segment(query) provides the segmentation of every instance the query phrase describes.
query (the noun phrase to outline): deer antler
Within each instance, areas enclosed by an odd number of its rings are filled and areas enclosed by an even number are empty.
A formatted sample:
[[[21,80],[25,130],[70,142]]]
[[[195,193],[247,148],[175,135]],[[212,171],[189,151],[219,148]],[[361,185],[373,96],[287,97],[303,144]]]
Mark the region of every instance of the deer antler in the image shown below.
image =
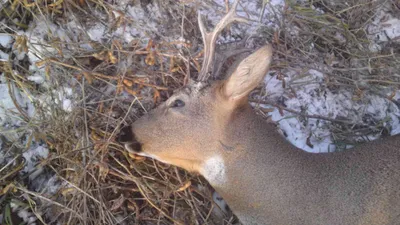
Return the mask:
[[[210,75],[212,68],[214,59],[215,51],[215,47],[218,36],[223,29],[227,26],[233,22],[239,22],[248,23],[249,21],[247,18],[241,17],[236,14],[236,10],[239,2],[239,0],[235,0],[231,8],[227,14],[219,21],[212,32],[208,32],[203,22],[202,17],[200,13],[198,15],[198,20],[199,26],[204,44],[204,57],[203,61],[202,68],[198,77],[198,81],[206,81]]]

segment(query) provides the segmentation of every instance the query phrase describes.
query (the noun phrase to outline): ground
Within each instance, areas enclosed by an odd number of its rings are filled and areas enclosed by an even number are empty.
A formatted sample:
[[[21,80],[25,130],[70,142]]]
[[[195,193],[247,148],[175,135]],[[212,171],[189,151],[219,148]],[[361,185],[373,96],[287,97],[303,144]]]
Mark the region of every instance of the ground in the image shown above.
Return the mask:
[[[210,31],[231,5],[232,1],[216,0],[199,1],[193,0],[125,0],[121,1],[105,0],[0,0],[0,221],[5,224],[152,224],[233,224],[237,222],[231,212],[218,210],[223,204],[204,179],[171,166],[129,154],[114,139],[120,127],[130,123],[167,98],[173,90],[186,84],[189,79],[195,79],[201,67],[203,44],[197,22],[197,14],[201,13]],[[274,60],[264,82],[252,94],[250,102],[259,114],[277,123],[279,130],[289,141],[303,150],[313,152],[342,151],[360,142],[400,133],[400,62],[400,3],[394,0],[377,0],[366,3],[361,0],[339,1],[311,1],[256,0],[240,2],[238,15],[251,19],[249,24],[233,24],[219,37],[217,49],[220,54],[236,49],[255,49],[266,43],[272,43],[274,50]],[[212,79],[220,79],[228,75],[229,68],[239,56],[233,56],[227,60],[218,74],[213,75]]]

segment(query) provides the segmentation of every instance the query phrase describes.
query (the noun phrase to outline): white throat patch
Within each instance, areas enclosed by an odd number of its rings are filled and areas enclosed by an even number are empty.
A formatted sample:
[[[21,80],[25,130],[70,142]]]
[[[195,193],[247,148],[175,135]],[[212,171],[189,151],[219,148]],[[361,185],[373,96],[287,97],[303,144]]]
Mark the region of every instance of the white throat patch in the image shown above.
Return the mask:
[[[226,173],[225,168],[224,161],[221,156],[214,156],[208,159],[207,159],[203,165],[201,165],[200,172],[207,180],[209,182],[214,186],[220,186],[226,183]]]

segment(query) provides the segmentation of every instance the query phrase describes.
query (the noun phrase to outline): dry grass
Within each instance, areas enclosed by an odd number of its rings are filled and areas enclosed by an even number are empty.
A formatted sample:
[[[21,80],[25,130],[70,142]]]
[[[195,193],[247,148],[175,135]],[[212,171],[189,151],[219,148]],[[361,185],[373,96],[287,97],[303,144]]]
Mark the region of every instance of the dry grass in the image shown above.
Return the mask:
[[[47,42],[56,52],[45,52],[36,64],[45,70],[48,87],[39,87],[25,78],[30,74],[28,58],[17,60],[14,54],[13,59],[0,65],[9,85],[31,95],[43,95],[57,97],[53,90],[60,90],[66,85],[74,89],[75,105],[70,113],[62,109],[62,104],[45,105],[34,101],[37,112],[34,118],[30,118],[22,106],[18,107],[18,114],[23,122],[18,129],[9,130],[8,133],[18,132],[20,139],[15,144],[6,132],[2,134],[3,148],[15,158],[12,164],[0,165],[0,205],[7,209],[12,201],[27,207],[45,224],[54,224],[58,221],[64,224],[232,224],[237,220],[229,213],[219,218],[211,212],[216,206],[212,199],[212,189],[204,179],[168,165],[128,154],[114,139],[121,125],[129,124],[169,96],[173,90],[185,84],[190,77],[195,77],[201,64],[200,55],[195,51],[200,37],[196,23],[196,7],[180,12],[182,5],[173,1],[153,1],[163,10],[168,11],[173,27],[184,20],[185,34],[192,44],[165,41],[164,34],[147,33],[149,42],[143,42],[140,38],[127,43],[117,37],[103,42],[85,42],[92,46],[92,50],[83,49],[79,43],[62,41],[57,35],[49,32]],[[329,75],[329,86],[333,88],[344,87],[353,89],[356,96],[362,97],[363,93],[368,92],[381,95],[395,101],[386,95],[388,89],[394,91],[400,88],[400,79],[391,72],[400,70],[398,44],[389,42],[380,53],[371,53],[368,49],[365,26],[374,15],[374,9],[385,1],[366,2],[353,0],[344,8],[342,4],[330,5],[328,1],[313,1],[313,6],[324,10],[327,14],[320,14],[307,3],[303,4],[288,3],[278,31],[264,30],[264,36],[272,38],[276,51],[275,69],[279,71],[289,68],[315,68]],[[115,8],[113,1],[88,0],[29,1],[9,0],[0,12],[0,20],[4,20],[2,31],[12,34],[17,41],[14,48],[28,52],[27,37],[18,35],[13,27],[20,29],[28,29],[32,19],[45,19],[61,25],[66,22],[66,17],[73,17],[89,26],[97,20],[111,30],[134,23],[123,16],[116,18],[112,12]],[[26,151],[32,141],[46,143],[50,150],[50,156],[40,163],[48,174],[55,175],[62,185],[56,194],[50,196],[31,189],[26,175],[20,176],[23,167],[22,152]],[[361,130],[384,129],[377,124],[374,128],[333,121],[338,130],[337,135]],[[302,28],[296,36],[291,34],[294,25]],[[181,28],[171,27],[172,32],[183,32]],[[12,215],[10,211],[5,210],[4,215]],[[336,34],[345,40],[337,40]],[[102,17],[93,12],[102,12]]]
[[[265,31],[272,39],[275,44],[275,51],[278,56],[275,60],[275,68],[283,73],[288,70],[297,70],[299,79],[308,69],[314,69],[321,72],[327,77],[325,85],[332,90],[348,89],[353,93],[353,101],[365,101],[364,96],[368,94],[376,95],[389,100],[399,108],[400,103],[393,98],[395,94],[400,88],[400,77],[396,71],[400,71],[399,59],[400,55],[398,40],[391,40],[381,45],[382,49],[373,53],[370,48],[372,44],[368,38],[369,33],[368,26],[376,15],[380,7],[391,7],[392,13],[396,15],[400,12],[399,4],[395,1],[375,1],[367,2],[358,0],[334,2],[319,0],[301,4],[290,1],[284,12],[284,17],[281,21],[280,28],[273,33]],[[353,137],[377,133],[387,134],[391,128],[384,125],[384,121],[369,120],[369,118],[363,119],[364,124],[357,124],[344,118],[323,118],[317,115],[311,115],[311,118],[315,118],[332,121],[331,131],[338,143],[343,140],[350,142],[354,141]],[[301,112],[288,111],[301,116],[310,117]],[[297,95],[288,83],[288,89],[292,91],[292,95]],[[285,106],[280,107],[286,111]],[[318,10],[324,10],[323,14]]]

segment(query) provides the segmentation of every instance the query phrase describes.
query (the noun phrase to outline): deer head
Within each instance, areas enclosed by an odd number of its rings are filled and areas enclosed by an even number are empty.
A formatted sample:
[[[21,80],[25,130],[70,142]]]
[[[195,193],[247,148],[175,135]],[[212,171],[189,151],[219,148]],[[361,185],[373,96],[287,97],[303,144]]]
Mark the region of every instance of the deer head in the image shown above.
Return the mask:
[[[165,102],[139,119],[129,127],[123,129],[120,141],[124,143],[127,150],[144,156],[148,156],[170,164],[176,165],[188,170],[200,172],[201,165],[209,159],[222,154],[221,144],[228,147],[230,143],[223,143],[224,137],[230,128],[229,124],[235,119],[235,114],[249,107],[247,99],[249,94],[260,82],[266,74],[271,60],[272,52],[271,46],[264,46],[243,60],[238,66],[233,74],[226,81],[218,81],[212,84],[200,81],[191,83],[177,91]]]
[[[216,26],[213,32],[207,32],[199,14],[199,20],[200,28],[205,45],[205,55],[202,69],[197,82],[191,82],[186,86],[178,90],[165,102],[139,119],[130,126],[123,128],[120,137],[120,142],[124,143],[127,150],[143,156],[147,156],[163,162],[178,166],[190,171],[205,173],[204,165],[212,163],[216,160],[224,160],[224,152],[231,147],[226,141],[225,135],[232,129],[230,125],[238,114],[249,109],[248,98],[249,93],[261,82],[269,67],[272,56],[272,48],[269,44],[259,49],[240,62],[229,78],[223,81],[217,81],[211,84],[207,80],[212,69],[216,39],[224,27],[235,21],[245,22],[245,19],[236,15],[237,0],[225,16]]]

